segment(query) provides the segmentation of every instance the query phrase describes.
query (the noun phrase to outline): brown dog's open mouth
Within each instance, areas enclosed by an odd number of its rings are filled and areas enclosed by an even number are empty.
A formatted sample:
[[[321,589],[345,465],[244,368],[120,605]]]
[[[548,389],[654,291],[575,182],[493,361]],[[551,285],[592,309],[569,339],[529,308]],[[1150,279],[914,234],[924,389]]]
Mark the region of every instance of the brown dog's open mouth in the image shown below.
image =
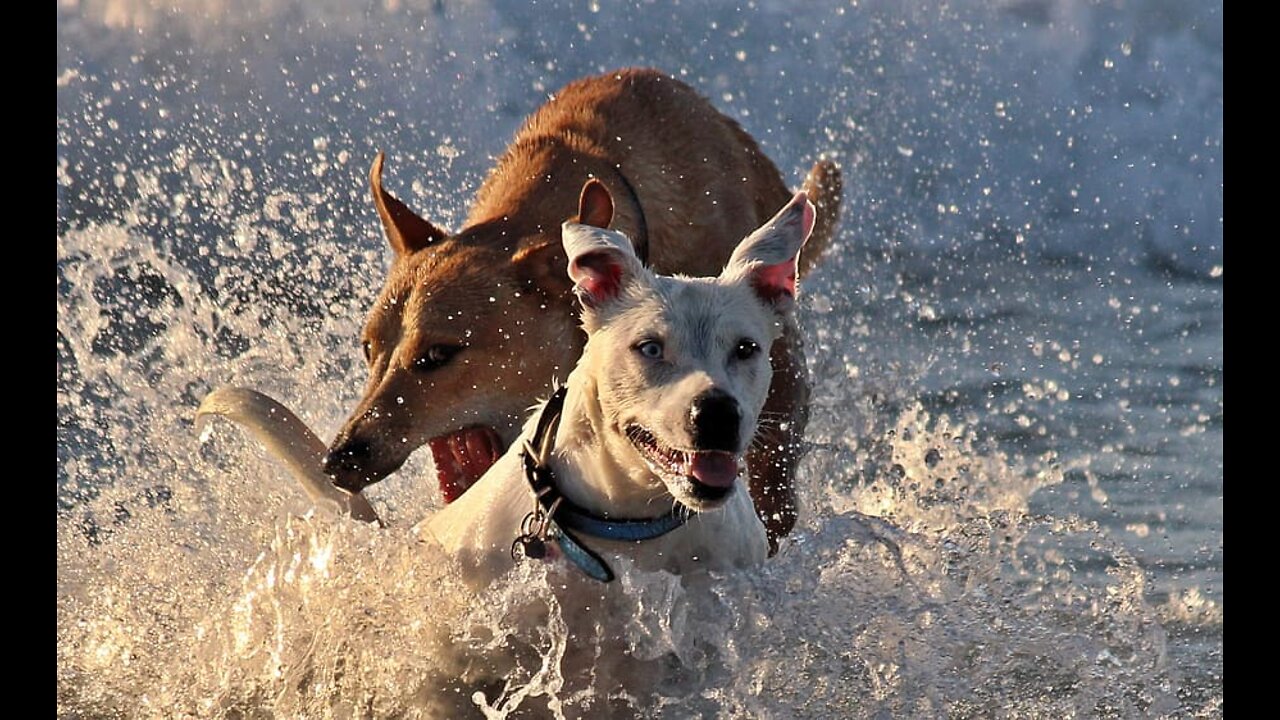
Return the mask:
[[[740,466],[738,454],[716,450],[701,450],[683,451],[668,446],[660,442],[653,433],[638,425],[627,426],[626,435],[655,472],[670,477],[682,478],[690,482],[695,492],[701,499],[712,500],[726,496],[739,476]]]
[[[440,488],[445,502],[450,503],[457,499],[495,463],[504,451],[504,444],[496,432],[488,426],[471,426],[432,438],[428,443],[437,471]]]

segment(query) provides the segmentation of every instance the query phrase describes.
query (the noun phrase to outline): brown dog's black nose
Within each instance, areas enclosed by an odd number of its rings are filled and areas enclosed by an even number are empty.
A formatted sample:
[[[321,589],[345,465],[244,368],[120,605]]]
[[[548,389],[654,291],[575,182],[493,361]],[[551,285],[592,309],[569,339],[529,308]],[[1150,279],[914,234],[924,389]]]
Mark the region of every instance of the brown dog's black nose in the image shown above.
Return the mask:
[[[690,409],[688,420],[688,428],[694,448],[698,450],[713,450],[731,452],[739,452],[739,435],[742,416],[737,399],[720,389],[712,389],[695,399]]]
[[[370,443],[366,441],[353,439],[334,446],[324,457],[323,466],[324,472],[331,477],[334,485],[352,492],[358,492],[375,481],[367,473],[372,455],[372,449]]]

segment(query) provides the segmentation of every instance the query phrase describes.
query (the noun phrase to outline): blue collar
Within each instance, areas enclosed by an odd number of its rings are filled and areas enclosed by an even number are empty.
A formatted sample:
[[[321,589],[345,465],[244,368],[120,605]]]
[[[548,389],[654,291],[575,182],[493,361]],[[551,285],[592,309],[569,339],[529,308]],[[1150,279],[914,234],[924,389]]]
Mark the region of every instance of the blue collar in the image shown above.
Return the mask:
[[[590,577],[601,582],[611,582],[615,577],[613,571],[598,554],[583,545],[576,534],[612,541],[639,542],[660,537],[682,526],[692,511],[676,501],[669,513],[650,519],[615,519],[599,517],[574,503],[559,492],[548,459],[552,450],[567,391],[567,387],[559,387],[541,409],[534,435],[520,452],[525,477],[535,497],[535,508],[522,521],[519,535],[512,545],[512,554],[515,558],[519,548],[525,557],[542,558],[546,556],[546,541],[554,541],[566,557]]]

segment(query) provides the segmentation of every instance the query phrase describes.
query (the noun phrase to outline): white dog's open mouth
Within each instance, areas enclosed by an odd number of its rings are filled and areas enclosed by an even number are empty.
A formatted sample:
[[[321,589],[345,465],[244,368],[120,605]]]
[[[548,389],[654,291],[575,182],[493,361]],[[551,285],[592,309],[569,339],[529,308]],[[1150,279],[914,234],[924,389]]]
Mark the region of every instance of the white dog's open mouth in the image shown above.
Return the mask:
[[[688,482],[695,496],[700,500],[713,501],[726,497],[733,488],[740,471],[741,462],[738,455],[730,452],[710,450],[683,451],[668,446],[659,441],[653,433],[638,425],[633,424],[626,427],[626,435],[654,472],[666,479],[680,479]]]

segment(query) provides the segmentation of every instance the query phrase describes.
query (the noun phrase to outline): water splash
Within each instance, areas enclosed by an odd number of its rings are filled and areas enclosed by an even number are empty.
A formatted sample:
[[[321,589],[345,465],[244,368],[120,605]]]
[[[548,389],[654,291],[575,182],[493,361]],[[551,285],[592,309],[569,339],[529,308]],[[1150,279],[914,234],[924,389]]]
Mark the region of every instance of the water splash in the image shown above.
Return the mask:
[[[816,717],[979,713],[1003,706],[1031,713],[1159,714],[1177,708],[1158,610],[1145,602],[1143,573],[1098,528],[1079,520],[1034,515],[1027,508],[1031,494],[1063,477],[1052,457],[1025,464],[977,443],[965,426],[910,406],[893,417],[868,413],[854,479],[841,452],[813,450],[801,475],[809,505],[802,527],[768,566],[740,574],[686,579],[624,567],[606,596],[599,586],[528,563],[491,591],[477,596],[462,589],[453,567],[407,530],[412,513],[427,513],[434,501],[410,481],[393,482],[382,502],[401,507],[399,526],[383,530],[307,510],[285,476],[226,427],[197,442],[184,418],[194,411],[193,378],[212,371],[185,361],[212,342],[204,299],[177,291],[165,333],[146,343],[164,373],[102,353],[71,354],[84,387],[111,378],[133,402],[105,405],[69,396],[64,410],[106,419],[105,434],[120,466],[114,484],[94,483],[96,497],[79,497],[59,519],[59,713],[165,717],[173,714],[344,717],[476,713],[503,718],[534,710],[556,717],[647,714]],[[98,248],[110,248],[114,261],[68,273],[67,328],[88,328],[106,309],[90,300],[99,282],[147,262],[174,287],[193,288],[161,256],[138,251],[112,227]],[[297,368],[276,368],[304,377],[314,372],[315,356],[296,352]],[[1106,574],[1102,583],[1083,582],[1077,566],[1093,564]],[[316,400],[336,422],[343,406]]]
[[[1221,187],[1221,5],[1040,2],[915,4],[821,2],[802,15],[771,1],[743,10],[685,2],[657,16],[649,3],[601,5],[589,21],[562,31],[540,22],[549,5],[393,2],[357,12],[329,3],[160,3],[99,0],[58,5],[58,715],[67,716],[437,717],[459,707],[479,715],[812,717],[1221,714]],[[362,384],[354,338],[381,279],[383,248],[360,176],[375,147],[397,150],[397,186],[432,218],[457,228],[466,194],[518,120],[562,81],[624,62],[655,64],[684,75],[755,134],[793,179],[820,150],[837,154],[851,175],[845,230],[804,300],[815,388],[801,527],[774,561],[749,573],[691,580],[621,568],[617,596],[555,590],[564,580],[530,564],[481,597],[460,589],[452,567],[420,546],[407,529],[437,505],[421,456],[371,491],[386,532],[312,512],[281,470],[226,426],[197,439],[191,420],[200,398],[219,384],[248,384],[284,400],[325,437],[339,426]],[[1193,532],[1172,551],[1157,544],[1183,506]],[[1079,511],[1088,502],[1118,517],[1104,528]],[[1064,336],[1045,338],[1049,314],[1069,319]]]

